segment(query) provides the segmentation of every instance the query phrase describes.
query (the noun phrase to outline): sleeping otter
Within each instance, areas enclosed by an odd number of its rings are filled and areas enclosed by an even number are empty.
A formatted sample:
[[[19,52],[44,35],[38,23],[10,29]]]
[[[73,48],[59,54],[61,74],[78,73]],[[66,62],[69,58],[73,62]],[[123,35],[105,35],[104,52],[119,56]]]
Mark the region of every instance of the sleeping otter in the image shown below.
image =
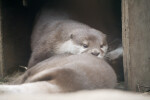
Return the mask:
[[[32,52],[28,65],[28,67],[32,67],[33,66],[39,62],[48,58],[54,55],[66,53],[77,54],[86,53],[90,53],[98,57],[103,57],[107,51],[108,45],[107,47],[106,35],[101,32],[86,25],[76,21],[69,19],[69,18],[66,14],[58,12],[59,13],[56,13],[48,9],[44,8],[39,15],[33,30],[31,38],[31,46]]]
[[[67,92],[71,92],[81,90],[89,90],[107,88],[113,88],[116,84],[116,75],[114,71],[108,63],[107,63],[102,59],[94,56],[90,54],[81,54],[77,55],[63,54],[64,55],[60,55],[54,56],[37,64],[29,69],[19,78],[17,79],[15,84],[20,84],[18,85],[6,85],[0,86],[0,92],[20,93],[54,93]]]

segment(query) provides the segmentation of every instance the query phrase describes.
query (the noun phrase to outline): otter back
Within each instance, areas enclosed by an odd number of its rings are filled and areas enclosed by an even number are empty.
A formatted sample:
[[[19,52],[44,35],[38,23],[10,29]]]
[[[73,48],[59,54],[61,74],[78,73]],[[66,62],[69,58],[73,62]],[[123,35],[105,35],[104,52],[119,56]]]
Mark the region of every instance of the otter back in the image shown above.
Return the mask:
[[[24,73],[18,81],[17,79],[17,83],[22,85],[11,85],[8,87],[15,87],[11,90],[23,91],[21,92],[26,92],[30,91],[31,93],[42,92],[54,93],[57,92],[69,92],[81,90],[90,90],[95,89],[110,88],[114,88],[116,84],[116,75],[114,71],[109,64],[108,64],[102,59],[101,59],[89,54],[81,54],[79,55],[63,55],[50,58],[41,62]],[[10,89],[6,89],[4,90],[8,90]]]

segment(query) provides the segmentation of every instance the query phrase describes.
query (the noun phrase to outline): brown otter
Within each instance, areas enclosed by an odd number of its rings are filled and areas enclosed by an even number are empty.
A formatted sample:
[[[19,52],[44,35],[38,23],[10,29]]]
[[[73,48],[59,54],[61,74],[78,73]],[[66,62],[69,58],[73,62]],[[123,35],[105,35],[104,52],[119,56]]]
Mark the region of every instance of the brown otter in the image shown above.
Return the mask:
[[[48,9],[44,8],[39,15],[37,19],[37,23],[35,24],[31,38],[31,46],[32,52],[31,57],[28,64],[28,67],[32,67],[33,66],[39,62],[48,58],[54,55],[66,53],[77,54],[86,53],[90,53],[94,55],[99,57],[103,57],[107,51],[108,45],[107,47],[106,35],[101,32],[86,25],[76,21],[69,19],[70,18],[66,15],[62,13],[58,12],[57,13]]]
[[[37,64],[33,67],[27,70],[21,77],[16,80],[16,84],[21,84],[19,85],[6,85],[0,86],[0,91],[3,92],[10,92],[15,93],[13,92],[24,93],[52,93],[67,92],[71,92],[81,90],[89,90],[107,88],[113,88],[116,84],[116,75],[114,71],[108,63],[106,62],[101,58],[96,57],[90,54],[82,54],[76,55],[62,54],[64,55],[60,55],[54,56]]]
[[[108,42],[109,47],[107,52],[104,58],[105,58],[105,59],[112,67],[115,71],[117,75],[118,82],[120,82],[124,81],[124,77],[123,64],[123,52],[122,41],[119,39],[115,39],[110,43]]]

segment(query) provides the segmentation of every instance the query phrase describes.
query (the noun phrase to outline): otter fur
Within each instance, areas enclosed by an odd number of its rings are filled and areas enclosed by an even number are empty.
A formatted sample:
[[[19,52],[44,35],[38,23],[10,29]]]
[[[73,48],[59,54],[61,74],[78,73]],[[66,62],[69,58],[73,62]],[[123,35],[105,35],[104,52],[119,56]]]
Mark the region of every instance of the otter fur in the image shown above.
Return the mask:
[[[114,88],[116,84],[116,75],[114,71],[109,64],[102,59],[90,54],[81,54],[77,55],[63,54],[64,55],[60,55],[54,56],[37,64],[29,69],[21,76],[17,79],[15,84],[19,84],[17,85],[8,85],[0,86],[0,90],[1,92],[20,93],[55,93],[70,92],[82,90],[89,90],[107,88]]]
[[[39,62],[44,60],[48,58],[58,54],[69,53],[73,54],[90,53],[98,57],[104,57],[104,56],[107,51],[108,46],[107,45],[106,35],[103,33],[89,26],[79,22],[70,19],[66,13],[59,12],[57,11],[53,11],[47,8],[43,8],[39,14],[39,16],[38,16],[34,27],[33,30],[31,38],[31,46],[32,52],[28,65],[28,67],[31,67],[35,65]]]

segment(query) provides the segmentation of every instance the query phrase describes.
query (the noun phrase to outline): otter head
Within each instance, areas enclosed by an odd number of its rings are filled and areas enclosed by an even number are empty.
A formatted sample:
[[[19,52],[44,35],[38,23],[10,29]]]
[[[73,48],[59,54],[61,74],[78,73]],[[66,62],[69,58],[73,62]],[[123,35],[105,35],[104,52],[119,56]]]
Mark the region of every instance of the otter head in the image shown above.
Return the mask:
[[[89,53],[100,58],[103,58],[105,55],[107,51],[108,46],[107,44],[106,35],[101,32],[97,30],[93,29],[89,28],[91,29],[76,29],[69,33],[69,37],[67,41],[65,41],[58,46],[60,47],[58,47],[56,52],[57,54],[66,53],[76,54]]]

